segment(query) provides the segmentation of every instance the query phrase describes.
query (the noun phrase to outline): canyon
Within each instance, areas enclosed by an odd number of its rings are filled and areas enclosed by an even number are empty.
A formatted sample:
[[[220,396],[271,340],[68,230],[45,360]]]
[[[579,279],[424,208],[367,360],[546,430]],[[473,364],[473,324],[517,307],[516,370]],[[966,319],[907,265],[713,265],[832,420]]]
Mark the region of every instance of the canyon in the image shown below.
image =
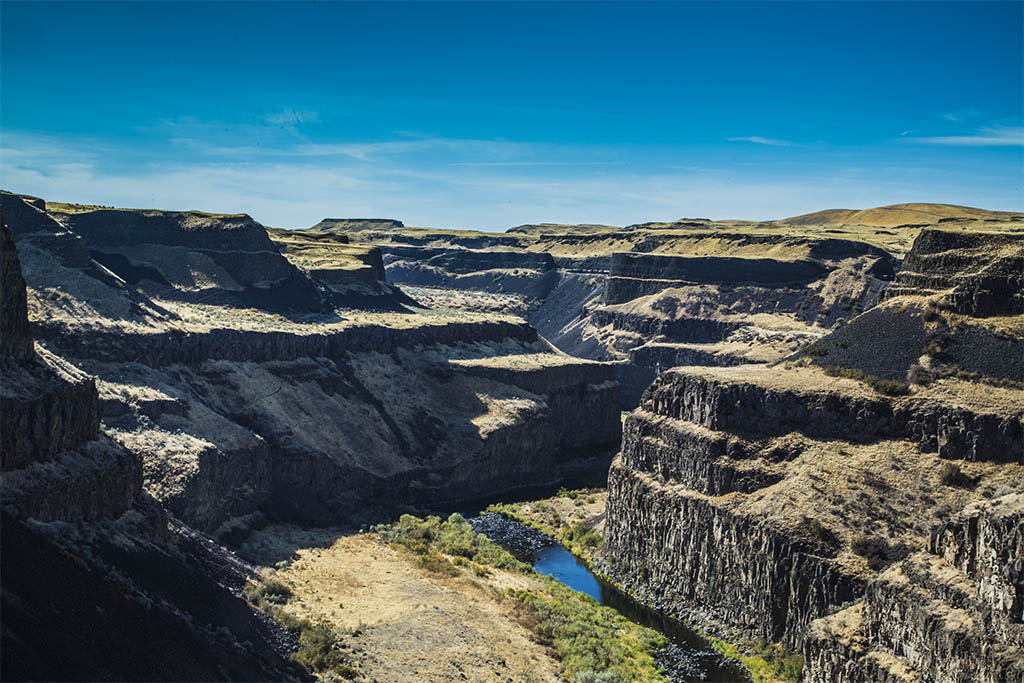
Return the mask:
[[[603,538],[591,566],[639,600],[743,648],[759,641],[802,656],[804,681],[1024,681],[1024,281],[1024,215],[941,205],[899,205],[855,212],[832,211],[769,222],[692,219],[625,226],[536,224],[497,233],[410,227],[395,219],[326,219],[307,229],[267,228],[247,215],[113,208],[61,203],[1,192],[3,286],[0,334],[0,504],[3,514],[3,669],[14,678],[301,680],[315,673],[289,660],[299,637],[245,596],[269,572],[305,594],[296,615],[358,631],[357,613],[336,609],[324,571],[355,572],[361,562],[405,577],[475,624],[468,635],[453,616],[446,636],[476,645],[470,667],[481,678],[494,663],[481,651],[512,612],[492,591],[464,578],[420,580],[418,564],[356,530],[409,513],[462,510],[562,486],[608,486],[604,507],[577,520]],[[394,639],[408,628],[426,635],[431,613],[415,608],[416,619],[376,627],[389,638],[357,657],[363,674],[410,675]],[[559,676],[558,661],[520,625],[510,627],[506,659],[518,679]],[[345,593],[369,613],[381,608],[363,589]],[[431,676],[458,675],[451,662],[430,660]],[[93,596],[98,612],[73,606],[81,593]],[[52,630],[57,620],[76,637],[59,641]],[[498,573],[498,580],[518,588],[523,580]],[[404,596],[400,581],[380,589]],[[160,658],[135,655],[162,647]]]

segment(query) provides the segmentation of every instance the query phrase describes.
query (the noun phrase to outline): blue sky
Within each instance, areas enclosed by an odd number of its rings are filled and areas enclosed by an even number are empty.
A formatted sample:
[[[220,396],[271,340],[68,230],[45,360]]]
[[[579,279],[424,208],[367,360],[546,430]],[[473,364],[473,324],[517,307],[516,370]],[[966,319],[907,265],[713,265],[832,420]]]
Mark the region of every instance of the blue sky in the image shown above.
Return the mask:
[[[305,227],[325,216],[393,216],[413,225],[498,229],[539,221],[623,224],[687,216],[766,219],[828,208],[859,208],[899,202],[932,201],[1020,211],[1024,168],[1024,3],[959,3],[491,3],[3,3],[0,73],[0,186],[49,199],[129,206],[247,212],[270,226]]]

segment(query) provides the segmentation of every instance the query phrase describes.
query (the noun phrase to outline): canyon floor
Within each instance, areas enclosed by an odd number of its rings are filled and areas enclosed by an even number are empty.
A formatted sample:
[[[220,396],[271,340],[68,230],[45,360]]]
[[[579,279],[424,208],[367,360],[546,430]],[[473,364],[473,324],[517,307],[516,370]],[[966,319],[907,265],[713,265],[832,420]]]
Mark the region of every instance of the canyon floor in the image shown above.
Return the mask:
[[[267,576],[287,583],[295,593],[285,609],[298,616],[317,621],[325,620],[344,634],[342,641],[350,662],[360,673],[360,680],[375,681],[558,681],[560,666],[548,649],[537,643],[532,634],[515,620],[515,603],[503,595],[504,589],[536,586],[536,579],[494,568],[485,579],[465,570],[454,576],[439,575],[422,567],[410,550],[388,544],[375,534],[339,535],[328,530],[304,530],[296,527],[275,525],[253,533],[239,550],[242,555],[272,568],[284,557],[295,557],[278,570],[264,569]]]

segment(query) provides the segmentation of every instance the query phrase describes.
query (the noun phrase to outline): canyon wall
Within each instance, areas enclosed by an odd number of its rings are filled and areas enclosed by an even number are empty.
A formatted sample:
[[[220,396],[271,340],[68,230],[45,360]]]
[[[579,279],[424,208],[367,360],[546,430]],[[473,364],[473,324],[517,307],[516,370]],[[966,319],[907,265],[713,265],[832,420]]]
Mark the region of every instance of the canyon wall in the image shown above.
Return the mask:
[[[0,214],[0,301],[3,315],[0,331],[0,542],[2,628],[0,632],[0,667],[6,680],[299,680],[302,674],[287,661],[287,639],[280,628],[264,622],[237,593],[249,575],[228,553],[204,540],[196,542],[190,530],[169,522],[165,511],[143,490],[142,461],[107,435],[100,425],[101,403],[94,378],[30,338],[25,284],[7,220],[18,211]],[[23,206],[38,212],[35,200]]]
[[[662,372],[645,391],[639,407],[626,418],[621,452],[610,470],[605,537],[606,569],[645,599],[728,635],[777,641],[805,655],[807,681],[952,680],[1021,681],[1024,670],[1021,623],[1024,547],[1021,506],[1024,477],[1024,395],[1017,356],[1022,348],[1018,315],[991,323],[992,301],[977,292],[997,292],[1006,283],[971,287],[971,297],[956,298],[983,262],[991,273],[1020,255],[1005,236],[939,236],[924,230],[906,261],[916,272],[943,263],[944,279],[931,291],[899,292],[776,366],[682,367]],[[986,369],[987,358],[1005,357],[1002,371]],[[898,287],[917,276],[899,274]]]
[[[520,318],[425,311],[380,278],[380,250],[347,244],[326,233],[268,234],[247,216],[96,209],[59,204],[52,215],[12,194],[3,199],[22,213],[18,246],[23,252],[34,331],[49,349],[91,374],[84,381],[93,399],[76,403],[105,437],[140,461],[145,489],[185,523],[227,539],[268,517],[325,524],[371,521],[420,506],[447,505],[526,487],[557,484],[567,467],[606,465],[620,440],[619,396],[614,367],[571,358],[553,350]],[[183,260],[192,263],[193,278],[206,277],[198,289],[173,273]],[[294,308],[278,308],[306,280],[316,302],[299,297]],[[256,309],[231,283],[244,283],[243,292],[262,293],[269,305]],[[55,235],[77,246],[74,260],[51,248]],[[269,258],[282,276],[255,283]],[[129,259],[133,272],[118,262],[96,258],[103,249]],[[318,272],[356,271],[347,282],[341,274],[325,285]],[[321,303],[347,306],[316,310]],[[232,282],[217,278],[227,268]],[[196,292],[212,293],[200,302]]]
[[[1024,597],[1024,494],[1014,493],[970,506],[947,522],[934,527],[926,550],[913,555],[870,581],[862,599],[850,607],[812,623],[804,647],[807,683],[864,683],[868,681],[903,680],[910,674],[922,680],[948,681],[956,683],[1024,680],[1024,625],[1020,616]]]

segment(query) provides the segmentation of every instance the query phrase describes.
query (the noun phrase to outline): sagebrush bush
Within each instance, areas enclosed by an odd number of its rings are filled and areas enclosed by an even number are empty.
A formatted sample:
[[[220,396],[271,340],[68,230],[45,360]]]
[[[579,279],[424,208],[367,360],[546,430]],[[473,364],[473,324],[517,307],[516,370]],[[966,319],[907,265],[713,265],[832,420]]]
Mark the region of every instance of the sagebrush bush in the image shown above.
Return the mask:
[[[975,480],[963,473],[959,466],[954,463],[947,462],[941,467],[939,479],[943,485],[964,488],[970,488],[974,486]]]
[[[878,537],[861,534],[851,540],[851,551],[865,558],[870,568],[874,570],[879,570],[891,564],[897,554],[886,540]]]

